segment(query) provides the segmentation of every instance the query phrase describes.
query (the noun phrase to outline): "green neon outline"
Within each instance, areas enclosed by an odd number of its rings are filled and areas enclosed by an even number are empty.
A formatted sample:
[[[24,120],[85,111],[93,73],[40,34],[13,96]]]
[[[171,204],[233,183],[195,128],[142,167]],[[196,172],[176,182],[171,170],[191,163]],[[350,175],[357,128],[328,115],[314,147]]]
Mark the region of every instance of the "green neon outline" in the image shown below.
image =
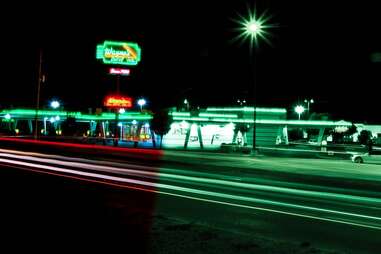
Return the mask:
[[[209,122],[250,123],[254,123],[254,119],[238,119],[236,115],[231,114],[223,115],[213,114],[217,117],[206,117],[207,115],[200,113],[200,117],[191,117],[189,112],[171,112],[175,121],[190,121]],[[60,116],[62,121],[68,117],[73,117],[79,120],[115,120],[115,113],[103,113],[100,115],[95,115],[83,114],[79,112],[55,111],[45,110],[39,110],[37,116]],[[256,123],[263,124],[271,124],[294,125],[317,126],[352,126],[352,123],[344,121],[324,121],[302,120],[261,120],[257,119]],[[32,109],[7,109],[0,111],[0,115],[10,114],[14,118],[18,118],[34,116],[36,115],[36,110]],[[152,115],[145,113],[143,114],[138,112],[128,112],[119,115],[119,120],[152,120]],[[183,116],[178,115],[183,113]],[[232,117],[225,117],[230,116]]]
[[[190,112],[169,112],[169,115],[176,116],[190,116]]]
[[[208,111],[231,111],[239,111],[250,112],[254,112],[254,107],[244,107],[238,108],[240,107],[229,107],[219,108],[213,107],[209,107],[205,110]],[[260,108],[256,107],[256,112],[271,113],[287,113],[287,110],[283,108]]]
[[[199,117],[215,117],[230,118],[238,118],[238,116],[234,114],[224,114],[208,113],[199,113]]]
[[[97,59],[102,59],[103,63],[106,64],[120,65],[135,66],[141,61],[141,49],[137,43],[130,42],[110,41],[107,40],[103,42],[103,46],[102,44],[97,45],[97,49],[96,56]],[[106,46],[117,46],[119,47],[123,45],[126,44],[130,47],[134,48],[137,54],[137,57],[135,61],[123,62],[115,62],[108,60],[105,59],[104,54]]]
[[[319,126],[351,126],[352,124],[353,123],[339,121],[335,122],[336,121],[318,121],[296,120],[258,120],[257,118],[256,123],[263,124],[273,124],[292,125],[296,125]],[[254,119],[243,119],[221,118],[211,118],[189,117],[174,117],[173,120],[184,121],[199,121],[222,122],[245,123],[254,123]]]

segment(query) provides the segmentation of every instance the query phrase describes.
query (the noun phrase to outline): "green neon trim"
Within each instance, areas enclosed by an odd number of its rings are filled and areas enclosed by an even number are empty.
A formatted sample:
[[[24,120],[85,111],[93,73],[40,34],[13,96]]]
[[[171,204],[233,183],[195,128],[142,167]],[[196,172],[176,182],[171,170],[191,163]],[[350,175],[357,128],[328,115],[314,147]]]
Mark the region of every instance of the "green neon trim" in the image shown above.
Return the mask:
[[[129,120],[133,119],[138,120],[151,120],[152,118],[152,116],[148,115],[143,115],[139,116],[133,115],[122,115],[124,116],[119,116],[119,119],[124,120]]]
[[[235,111],[254,112],[254,107],[240,107],[242,108],[232,107],[221,108],[209,107],[211,108],[207,108],[206,111],[229,111],[227,112]],[[256,112],[273,113],[287,113],[286,109],[280,108],[256,108]]]
[[[216,117],[231,118],[237,118],[238,116],[234,114],[223,114],[207,113],[201,113],[200,112],[199,117]]]
[[[114,113],[104,113],[101,115],[82,115],[76,118],[76,119],[81,120],[115,120],[116,116]],[[119,115],[119,120],[131,120],[135,119],[138,120],[148,120],[152,119],[152,116],[148,115],[135,115],[137,114],[130,115],[122,114],[124,115]]]
[[[176,116],[190,116],[190,112],[170,112],[169,115]]]
[[[28,109],[14,109],[10,110],[3,110],[2,113],[14,115],[19,117],[23,115],[27,115],[25,116],[32,115],[36,115],[36,110]],[[64,111],[55,111],[39,110],[37,115],[40,116],[66,116],[67,113]]]
[[[352,124],[348,122],[321,121],[291,120],[258,120],[257,118],[256,123],[263,124],[274,124],[291,125],[324,126],[351,126]],[[254,119],[243,119],[221,118],[211,118],[189,117],[174,117],[174,120],[195,121],[200,121],[221,122],[246,123],[254,123]]]
[[[173,120],[180,120],[195,121],[211,121],[207,118],[193,117],[173,117]]]
[[[56,116],[60,116],[61,119],[65,119],[67,117],[71,117],[75,118],[79,120],[111,120],[115,119],[115,113],[103,113],[100,115],[95,115],[83,114],[79,112],[53,111],[43,110],[38,111],[38,116],[41,117]],[[31,117],[36,115],[36,110],[28,109],[13,109],[11,110],[4,110],[0,112],[0,114],[5,114],[3,115],[9,114],[16,118],[25,117]],[[139,120],[148,120],[152,119],[152,116],[148,114],[144,114],[137,112],[129,112],[122,115],[119,115],[119,119],[126,120],[136,119]]]

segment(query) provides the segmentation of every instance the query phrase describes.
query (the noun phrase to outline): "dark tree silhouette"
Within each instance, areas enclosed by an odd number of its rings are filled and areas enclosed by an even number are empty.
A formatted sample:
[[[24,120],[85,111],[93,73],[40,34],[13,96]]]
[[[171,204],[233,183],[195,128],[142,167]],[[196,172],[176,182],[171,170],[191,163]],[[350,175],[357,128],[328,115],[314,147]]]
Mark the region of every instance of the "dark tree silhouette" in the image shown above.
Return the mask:
[[[151,130],[156,134],[160,136],[160,150],[162,147],[162,142],[163,136],[169,132],[172,121],[172,117],[168,114],[168,110],[162,109],[155,112],[154,111],[153,118],[150,125],[151,126]]]
[[[367,130],[362,130],[359,135],[358,138],[359,143],[363,145],[367,145],[368,144],[370,139],[371,139],[371,132]]]

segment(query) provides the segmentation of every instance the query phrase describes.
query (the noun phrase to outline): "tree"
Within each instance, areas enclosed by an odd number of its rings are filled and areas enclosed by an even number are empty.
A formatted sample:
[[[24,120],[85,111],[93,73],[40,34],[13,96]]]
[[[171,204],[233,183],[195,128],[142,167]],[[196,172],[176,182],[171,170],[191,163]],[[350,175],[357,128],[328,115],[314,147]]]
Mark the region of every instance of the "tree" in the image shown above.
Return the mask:
[[[356,133],[357,132],[357,128],[353,123],[344,134],[348,136],[350,136]]]
[[[168,110],[162,109],[160,110],[159,110],[153,114],[153,118],[150,125],[153,132],[159,135],[161,139],[160,142],[160,150],[162,147],[162,142],[163,136],[169,132],[172,121],[172,117],[168,114]],[[154,145],[155,147],[155,142]]]
[[[362,130],[359,135],[358,138],[359,143],[363,145],[365,145],[369,144],[369,140],[371,140],[371,136],[372,136],[370,131],[366,130]]]

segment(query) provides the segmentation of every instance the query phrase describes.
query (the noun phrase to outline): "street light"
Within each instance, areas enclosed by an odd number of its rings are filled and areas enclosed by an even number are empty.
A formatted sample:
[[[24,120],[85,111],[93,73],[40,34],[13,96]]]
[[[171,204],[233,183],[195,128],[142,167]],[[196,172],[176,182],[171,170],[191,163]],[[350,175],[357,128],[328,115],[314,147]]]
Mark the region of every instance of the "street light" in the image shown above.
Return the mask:
[[[142,108],[145,104],[146,106],[146,100],[144,99],[139,99],[138,102],[137,102],[140,107],[140,108],[142,112]]]
[[[303,106],[299,105],[294,108],[294,109],[297,114],[298,114],[299,119],[300,121],[300,116],[305,110],[305,108]]]
[[[189,101],[186,99],[184,99],[184,104],[185,104],[188,111],[189,111]]]
[[[309,100],[305,99],[304,102],[307,103],[307,111],[309,115],[310,111],[310,102],[311,104],[314,103],[314,100],[312,99]]]
[[[56,100],[52,100],[54,101],[51,101],[50,106],[54,109],[56,109],[60,107],[60,103]]]
[[[253,46],[257,47],[259,43],[259,37],[269,43],[268,36],[269,34],[267,30],[269,28],[274,27],[274,25],[267,24],[267,22],[270,18],[270,16],[267,16],[265,12],[258,16],[255,9],[252,11],[249,10],[249,15],[247,18],[240,16],[238,20],[233,20],[241,26],[236,30],[240,33],[234,40],[250,40],[250,62],[252,66],[253,70],[253,81],[254,85],[253,102],[253,108],[254,106],[253,115],[254,120],[253,127],[253,151],[257,150],[256,149],[256,126],[257,110],[256,106],[257,102],[257,96],[255,80],[255,76],[256,74],[254,60],[252,53]]]

